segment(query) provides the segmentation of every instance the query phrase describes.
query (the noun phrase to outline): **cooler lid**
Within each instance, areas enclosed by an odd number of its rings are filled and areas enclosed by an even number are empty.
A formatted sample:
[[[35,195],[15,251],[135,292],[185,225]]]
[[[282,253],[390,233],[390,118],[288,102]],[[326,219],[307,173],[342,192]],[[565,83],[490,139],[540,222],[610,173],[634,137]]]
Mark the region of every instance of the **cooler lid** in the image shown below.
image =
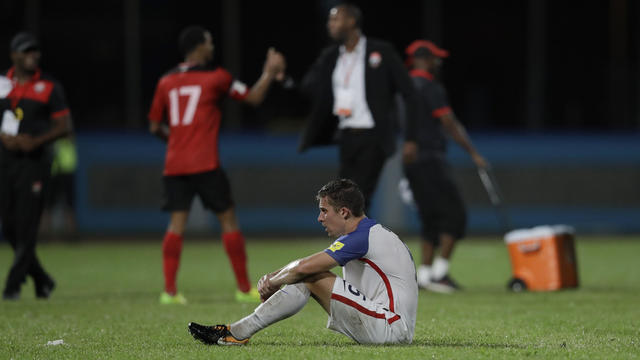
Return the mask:
[[[540,238],[548,237],[559,234],[574,234],[575,232],[574,227],[567,225],[560,224],[556,225],[545,225],[537,226],[532,228],[518,229],[509,232],[504,236],[505,243],[511,243]]]

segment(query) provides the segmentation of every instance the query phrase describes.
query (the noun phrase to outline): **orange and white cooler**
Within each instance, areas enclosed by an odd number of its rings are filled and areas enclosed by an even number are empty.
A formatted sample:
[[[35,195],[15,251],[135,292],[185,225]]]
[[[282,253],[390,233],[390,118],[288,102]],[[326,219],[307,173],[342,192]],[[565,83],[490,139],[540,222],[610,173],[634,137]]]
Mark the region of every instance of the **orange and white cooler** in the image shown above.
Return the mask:
[[[508,286],[513,291],[531,290],[536,291],[545,291],[577,287],[578,283],[577,267],[574,242],[574,229],[566,225],[556,225],[552,226],[539,226],[528,229],[517,229],[506,234],[505,238],[511,261],[513,273],[513,277]]]

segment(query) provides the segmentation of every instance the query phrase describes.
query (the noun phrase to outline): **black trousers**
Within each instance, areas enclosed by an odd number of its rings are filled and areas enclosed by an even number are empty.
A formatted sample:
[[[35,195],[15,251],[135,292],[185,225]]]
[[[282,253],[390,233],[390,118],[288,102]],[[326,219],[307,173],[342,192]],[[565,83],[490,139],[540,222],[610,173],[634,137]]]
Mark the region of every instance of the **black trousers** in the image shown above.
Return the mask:
[[[8,241],[14,251],[14,259],[6,280],[4,294],[9,295],[18,293],[27,276],[31,276],[36,284],[36,288],[50,279],[41,265],[36,255],[35,250],[39,224],[44,204],[44,193],[50,174],[50,166],[48,162],[27,158],[3,159],[0,163],[0,219],[3,237]]]
[[[387,157],[373,130],[349,129],[343,129],[340,135],[340,143],[339,155],[340,159],[339,174],[340,178],[345,178],[353,180],[360,187],[365,199],[365,210],[369,209],[371,200]]]
[[[404,171],[410,185],[417,206],[422,227],[422,234],[423,238],[437,246],[439,242],[439,236],[444,233],[452,236],[457,240],[462,238],[465,234],[467,219],[465,205],[453,178],[450,166],[443,156],[424,157],[414,163],[404,165]]]

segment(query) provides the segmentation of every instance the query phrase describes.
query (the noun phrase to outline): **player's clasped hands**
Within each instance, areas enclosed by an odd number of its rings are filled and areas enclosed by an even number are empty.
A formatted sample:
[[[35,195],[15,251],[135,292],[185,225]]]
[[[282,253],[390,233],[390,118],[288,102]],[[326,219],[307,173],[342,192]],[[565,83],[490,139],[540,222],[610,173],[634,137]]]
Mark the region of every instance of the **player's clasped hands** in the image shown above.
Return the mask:
[[[279,290],[279,287],[274,287],[269,280],[271,274],[266,274],[260,278],[257,284],[257,289],[260,295],[261,301],[263,302],[270,298],[273,294]]]
[[[6,148],[11,151],[20,150],[24,152],[30,152],[34,150],[38,145],[33,137],[27,134],[20,134],[15,136],[2,133],[0,135],[0,139]]]
[[[285,58],[283,54],[275,50],[276,49],[272,47],[268,49],[263,71],[274,77],[278,81],[283,81],[285,77],[286,66],[286,62]]]

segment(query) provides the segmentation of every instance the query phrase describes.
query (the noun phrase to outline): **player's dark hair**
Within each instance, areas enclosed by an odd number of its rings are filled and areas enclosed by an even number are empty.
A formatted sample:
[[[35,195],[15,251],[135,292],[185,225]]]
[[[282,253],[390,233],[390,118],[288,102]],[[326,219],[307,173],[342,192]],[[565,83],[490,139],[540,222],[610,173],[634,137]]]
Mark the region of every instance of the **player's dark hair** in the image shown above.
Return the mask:
[[[179,50],[182,56],[185,57],[195,49],[199,45],[206,41],[205,34],[207,31],[206,29],[200,26],[189,26],[181,31],[179,38]]]
[[[351,180],[347,179],[341,179],[337,180],[333,180],[322,187],[318,192],[316,198],[318,200],[327,196],[328,203],[337,211],[343,207],[349,209],[354,216],[358,217],[364,215],[364,197],[357,184]]]
[[[343,10],[345,14],[349,17],[353,18],[355,21],[355,25],[358,29],[362,29],[363,21],[362,11],[361,11],[359,7],[350,3],[343,3],[339,5],[336,7],[342,10]]]

